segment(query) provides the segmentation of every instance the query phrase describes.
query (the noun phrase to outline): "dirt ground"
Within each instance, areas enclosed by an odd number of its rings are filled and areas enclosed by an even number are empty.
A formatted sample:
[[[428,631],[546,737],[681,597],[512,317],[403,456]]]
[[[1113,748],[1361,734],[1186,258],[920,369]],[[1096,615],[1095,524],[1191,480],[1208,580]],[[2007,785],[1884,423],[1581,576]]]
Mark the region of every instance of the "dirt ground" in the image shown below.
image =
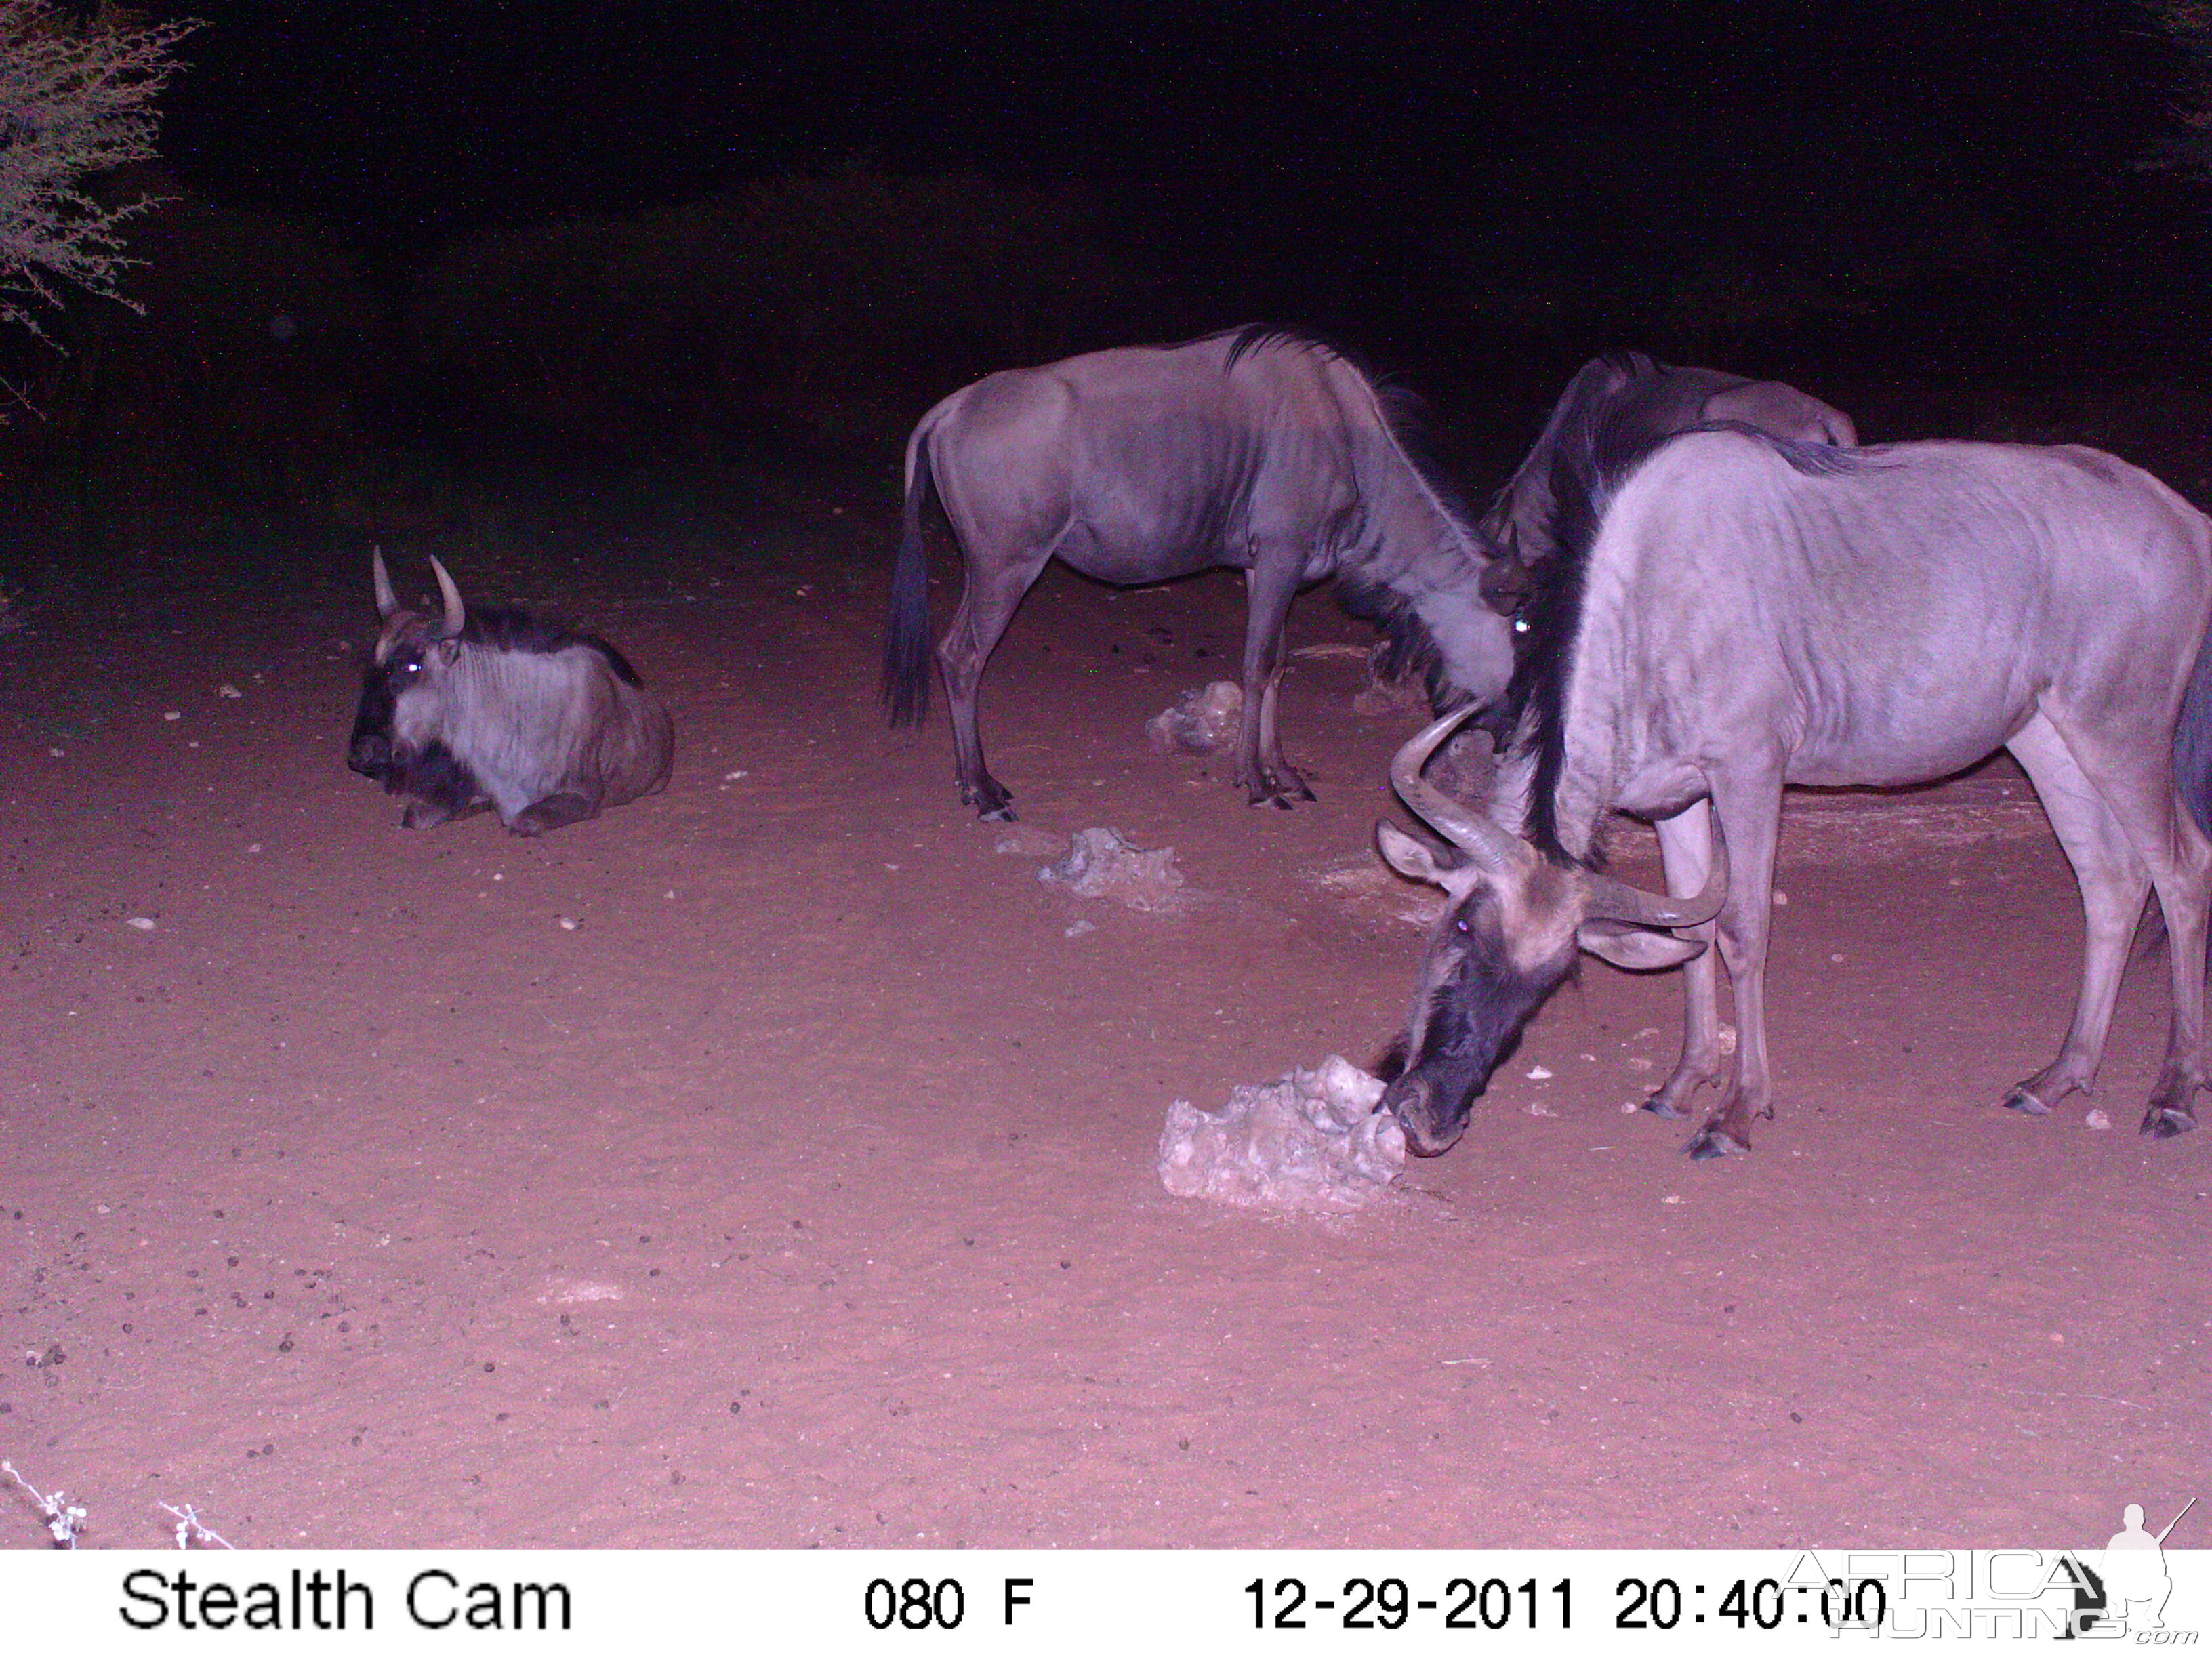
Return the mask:
[[[680,756],[668,793],[532,843],[483,818],[417,834],[342,758],[371,616],[365,557],[291,581],[125,590],[76,614],[35,610],[0,645],[6,1018],[0,1042],[0,1456],[88,1504],[90,1546],[159,1547],[184,1503],[236,1544],[269,1546],[1759,1546],[2096,1544],[2130,1500],[2167,1516],[2204,1482],[2212,1134],[2154,1145],[2135,1133],[2166,1019],[2162,962],[2130,971],[2094,1130],[2079,1100],[2038,1121],[1996,1103],[2054,1052],[2072,1001],[2081,927],[2072,882],[2023,781],[2001,765],[1930,793],[1793,800],[1770,994],[1784,1107],[1747,1158],[1692,1166],[1681,1126],[1624,1112],[1673,1062],[1680,988],[1595,963],[1547,1009],[1449,1157],[1413,1165],[1403,1200],[1346,1221],[1275,1218],[1168,1197],[1152,1170],[1164,1112],[1339,1053],[1370,1061],[1403,1017],[1422,895],[1382,873],[1370,841],[1410,713],[1358,715],[1357,649],[1306,651],[1287,684],[1284,729],[1322,799],[1293,813],[1249,810],[1215,764],[1152,751],[1140,726],[1178,693],[1229,672],[1242,587],[1228,575],[1121,594],[1053,572],[1018,619],[986,682],[985,738],[1030,827],[1060,835],[1098,824],[1176,853],[1194,902],[1164,916],[1059,894],[958,804],[941,710],[920,734],[886,730],[873,696],[888,554],[880,501],[790,501],[727,545],[631,546],[623,569],[569,552],[457,568],[470,594],[545,600],[616,638],[675,709]],[[1368,636],[1317,594],[1297,609],[1294,646],[1360,647]],[[0,1546],[45,1543],[30,1504],[0,1497]],[[1653,871],[1648,834],[1621,836],[1625,868]],[[427,580],[410,550],[392,550],[407,592]]]

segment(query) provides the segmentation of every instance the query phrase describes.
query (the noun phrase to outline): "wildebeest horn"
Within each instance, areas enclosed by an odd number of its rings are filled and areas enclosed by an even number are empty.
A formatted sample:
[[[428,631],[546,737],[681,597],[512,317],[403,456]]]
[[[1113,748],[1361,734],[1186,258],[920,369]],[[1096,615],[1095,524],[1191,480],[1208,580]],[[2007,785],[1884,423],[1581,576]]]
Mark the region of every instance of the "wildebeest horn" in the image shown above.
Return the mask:
[[[375,602],[381,619],[387,620],[398,611],[398,605],[380,547],[372,550],[372,573]]]
[[[1677,898],[1651,893],[1607,877],[1593,875],[1589,878],[1590,917],[1653,928],[1684,928],[1711,921],[1724,905],[1729,883],[1730,869],[1725,839],[1716,813],[1712,820],[1712,858],[1704,889],[1693,896]]]
[[[444,610],[441,637],[450,639],[456,637],[462,632],[465,619],[463,602],[454,581],[441,562],[433,555],[429,561],[441,590]]]
[[[1528,852],[1524,844],[1482,814],[1450,798],[1421,777],[1424,765],[1443,741],[1475,711],[1472,703],[1462,706],[1431,722],[1401,747],[1390,763],[1392,786],[1411,811],[1488,869],[1502,872],[1522,862]]]

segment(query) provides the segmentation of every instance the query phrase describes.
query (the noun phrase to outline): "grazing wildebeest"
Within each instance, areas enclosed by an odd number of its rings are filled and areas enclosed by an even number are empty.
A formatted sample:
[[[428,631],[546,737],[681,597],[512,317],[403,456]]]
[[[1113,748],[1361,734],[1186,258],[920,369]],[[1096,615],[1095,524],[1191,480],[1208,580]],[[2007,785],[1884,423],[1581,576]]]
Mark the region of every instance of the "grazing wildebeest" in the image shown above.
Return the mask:
[[[1376,383],[1333,349],[1295,334],[1255,325],[1173,346],[1117,349],[989,376],[950,395],[921,418],[907,445],[902,529],[896,561],[883,686],[894,724],[917,724],[926,711],[930,630],[922,510],[933,491],[965,558],[965,590],[936,653],[948,690],[962,799],[988,819],[1013,817],[1009,792],[987,769],[976,725],[976,690],[988,659],[1023,596],[1054,556],[1091,577],[1121,585],[1158,581],[1224,564],[1245,570],[1249,591],[1237,780],[1254,805],[1313,796],[1281,754],[1276,723],[1284,622],[1300,586],[1334,575],[1352,605],[1411,614],[1455,686],[1485,702],[1502,692],[1512,671],[1510,631],[1475,592],[1482,568],[1470,524],[1414,453]]]
[[[373,583],[382,627],[364,681],[349,750],[349,767],[410,800],[403,822],[422,829],[490,807],[517,836],[533,836],[596,817],[602,810],[664,788],[672,764],[673,726],[665,708],[613,646],[506,605],[466,609],[450,574],[434,557],[430,562],[443,599],[441,616],[420,615],[399,606],[380,551],[373,556]]]
[[[1631,968],[1691,963],[1683,1054],[1646,1109],[1671,1118],[1708,1081],[1722,1091],[1687,1149],[1698,1158],[1747,1149],[1751,1119],[1772,1110],[1762,992],[1776,842],[1784,784],[1901,786],[1942,778],[2007,747],[2031,777],[2080,881],[2087,939],[2075,1015],[2057,1060],[2014,1089],[2005,1103],[2039,1115],[2094,1084],[2130,938],[2154,886],[2169,937],[2174,1014],[2166,1057],[2142,1127],[2162,1137],[2195,1127],[2194,1094],[2206,1081],[2203,1027],[2208,904],[2212,896],[2212,661],[2200,655],[2212,601],[2212,525],[2148,473],[2089,448],[1936,441],[1831,451],[1727,428],[1691,432],[1627,461],[1602,423],[1562,441],[1559,554],[1540,572],[1516,694],[1525,712],[1486,811],[1459,805],[1422,781],[1420,765],[1460,715],[1437,720],[1401,752],[1392,778],[1407,803],[1451,843],[1443,854],[1385,824],[1379,842],[1393,868],[1445,889],[1452,905],[1432,939],[1386,1099],[1418,1152],[1441,1152],[1463,1132],[1470,1105],[1528,1019],[1587,949]],[[1594,872],[1601,820],[1615,809],[1656,821],[1670,890],[1695,899],[1637,894]],[[1714,920],[1741,1036],[1732,1065],[1721,1052]]]
[[[1571,377],[1525,459],[1494,497],[1477,525],[1489,564],[1481,584],[1485,597],[1495,608],[1510,612],[1518,608],[1533,571],[1549,556],[1553,527],[1552,474],[1561,436],[1595,414],[1619,423],[1623,440],[1644,447],[1695,426],[1728,421],[1778,437],[1848,448],[1857,444],[1855,423],[1841,411],[1780,381],[1756,381],[1714,368],[1662,364],[1642,352],[1616,349],[1589,360]]]

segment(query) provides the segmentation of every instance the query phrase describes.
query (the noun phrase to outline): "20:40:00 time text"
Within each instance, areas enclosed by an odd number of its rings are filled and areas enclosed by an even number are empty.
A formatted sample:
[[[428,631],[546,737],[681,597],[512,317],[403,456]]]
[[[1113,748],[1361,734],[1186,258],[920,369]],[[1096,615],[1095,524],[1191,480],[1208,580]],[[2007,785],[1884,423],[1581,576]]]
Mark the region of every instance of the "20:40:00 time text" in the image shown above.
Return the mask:
[[[1331,1623],[1346,1629],[1400,1629],[1421,1614],[1437,1613],[1447,1629],[1570,1628],[1571,1589],[1565,1578],[1541,1591],[1534,1577],[1516,1585],[1501,1579],[1453,1578],[1438,1597],[1416,1597],[1404,1579],[1350,1577],[1334,1596],[1311,1596],[1304,1580],[1285,1577],[1272,1583],[1256,1578],[1243,1588],[1253,1601],[1255,1628],[1302,1629],[1312,1623]]]

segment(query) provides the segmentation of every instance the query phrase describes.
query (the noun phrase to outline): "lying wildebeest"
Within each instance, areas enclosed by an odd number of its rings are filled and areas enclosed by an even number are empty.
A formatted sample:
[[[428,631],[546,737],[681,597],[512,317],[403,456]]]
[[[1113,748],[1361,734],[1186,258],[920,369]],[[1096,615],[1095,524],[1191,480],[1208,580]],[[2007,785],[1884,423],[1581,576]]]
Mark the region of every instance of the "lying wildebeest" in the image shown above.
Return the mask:
[[[1675,433],[1709,423],[1735,422],[1777,437],[1842,447],[1857,445],[1855,424],[1846,414],[1781,381],[1758,381],[1713,368],[1660,363],[1644,353],[1626,349],[1607,352],[1589,361],[1571,377],[1526,459],[1493,498],[1477,526],[1487,561],[1481,591],[1495,609],[1513,612],[1524,597],[1531,574],[1550,555],[1553,519],[1551,477],[1562,434],[1595,416],[1617,422],[1617,441],[1648,447]]]
[[[403,822],[423,829],[491,807],[516,835],[534,836],[598,816],[601,810],[664,788],[672,764],[673,725],[665,708],[613,646],[506,605],[466,609],[449,574],[434,557],[430,561],[443,599],[441,617],[418,615],[398,605],[380,551],[372,556],[373,587],[383,625],[366,673],[349,750],[349,766],[410,800]]]
[[[1478,595],[1481,562],[1469,522],[1415,455],[1376,383],[1333,349],[1285,331],[1251,326],[1176,345],[1113,349],[989,376],[950,395],[921,417],[906,447],[904,505],[883,675],[893,724],[917,724],[926,711],[930,648],[923,507],[934,493],[965,557],[965,591],[936,653],[948,690],[962,799],[988,819],[1013,817],[1009,792],[987,769],[976,725],[976,688],[988,658],[1020,600],[1052,556],[1112,584],[1152,583],[1224,564],[1245,570],[1249,590],[1237,779],[1254,805],[1313,796],[1281,754],[1276,722],[1284,621],[1300,586],[1331,575],[1360,603],[1413,616],[1445,674],[1462,692],[1487,702],[1504,690],[1513,663],[1509,627]]]
[[[1632,968],[1691,964],[1683,1054],[1646,1109],[1673,1118],[1707,1081],[1723,1091],[1687,1148],[1699,1158],[1747,1148],[1751,1119],[1772,1109],[1762,993],[1776,842],[1784,784],[1899,786],[1941,779],[2005,746],[2029,775],[2078,877],[2087,927],[2083,975],[2073,1023],[2056,1061],[2014,1089],[2006,1104],[2039,1114],[2094,1083],[2130,934],[2154,885],[2169,937],[2174,1010],[2171,1043],[2142,1127],[2163,1137],[2191,1128],[2204,1073],[2203,998],[2212,849],[2212,661],[2200,657],[2212,600],[2212,525],[2146,472],[2089,448],[1939,441],[1831,451],[1727,428],[1682,434],[1632,460],[1602,422],[1563,436],[1558,555],[1539,572],[1516,694],[1526,710],[1486,811],[1458,805],[1421,780],[1420,765],[1460,715],[1445,716],[1406,745],[1392,778],[1407,803],[1451,843],[1443,854],[1384,824],[1382,854],[1399,872],[1442,886],[1453,902],[1431,943],[1386,1100],[1419,1152],[1439,1153],[1462,1133],[1471,1104],[1527,1021],[1587,949]],[[1599,824],[1615,808],[1656,821],[1669,889],[1686,898],[1638,894],[1594,872]],[[1741,1036],[1732,1067],[1719,1046],[1714,919]]]

